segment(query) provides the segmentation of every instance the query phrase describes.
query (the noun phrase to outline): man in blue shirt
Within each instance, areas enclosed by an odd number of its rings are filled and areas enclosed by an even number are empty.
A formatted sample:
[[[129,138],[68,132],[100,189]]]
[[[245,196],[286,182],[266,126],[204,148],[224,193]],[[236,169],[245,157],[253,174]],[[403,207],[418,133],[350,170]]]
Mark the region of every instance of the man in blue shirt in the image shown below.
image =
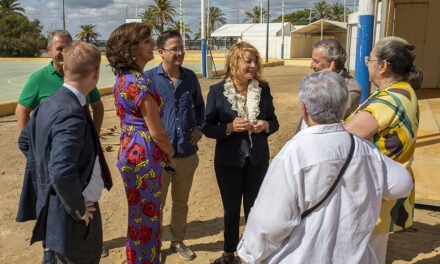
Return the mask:
[[[164,114],[162,120],[175,152],[173,159],[175,166],[176,172],[173,176],[166,172],[162,173],[162,196],[161,213],[165,205],[169,185],[171,184],[172,205],[170,226],[172,238],[171,247],[185,259],[190,260],[195,257],[194,252],[183,243],[186,231],[188,208],[188,200],[194,174],[199,162],[197,151],[197,144],[202,136],[201,127],[205,110],[204,103],[199,82],[194,72],[181,66],[184,60],[185,53],[181,36],[178,31],[168,30],[161,34],[157,40],[158,51],[162,59],[161,65],[145,72],[146,77],[151,80],[153,89],[157,89],[165,104]]]

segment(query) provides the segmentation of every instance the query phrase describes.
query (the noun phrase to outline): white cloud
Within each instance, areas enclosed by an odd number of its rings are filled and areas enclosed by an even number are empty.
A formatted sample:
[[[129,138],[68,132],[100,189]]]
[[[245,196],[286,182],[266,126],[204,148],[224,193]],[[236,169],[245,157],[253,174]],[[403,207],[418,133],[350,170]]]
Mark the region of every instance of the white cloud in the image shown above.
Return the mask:
[[[101,34],[103,39],[107,39],[110,33],[118,26],[124,22],[126,15],[131,18],[135,17],[137,3],[137,10],[139,16],[148,6],[153,4],[153,0],[66,0],[65,3],[66,24],[67,28],[72,35],[76,35],[79,30],[79,26],[83,24],[95,24],[97,31]],[[57,29],[62,27],[62,5],[60,0],[20,0],[21,6],[25,8],[27,17],[40,20],[44,26],[45,31]],[[267,0],[262,1],[256,0],[210,0],[210,5],[218,7],[224,12],[229,23],[242,23],[245,18],[244,12],[248,11],[255,6],[259,6],[263,1],[263,8],[267,8]],[[200,0],[183,0],[185,12],[185,19],[193,30],[196,34],[200,27]],[[285,0],[285,13],[291,13],[297,9],[308,8],[313,6],[314,1],[300,0]],[[281,0],[270,0],[270,12],[273,19],[281,14]],[[179,0],[170,0],[176,10],[176,14],[175,18],[179,20]],[[328,2],[342,2],[342,0],[328,0]],[[352,5],[355,0],[348,0],[347,4]],[[207,1],[205,0],[205,6],[208,6]]]

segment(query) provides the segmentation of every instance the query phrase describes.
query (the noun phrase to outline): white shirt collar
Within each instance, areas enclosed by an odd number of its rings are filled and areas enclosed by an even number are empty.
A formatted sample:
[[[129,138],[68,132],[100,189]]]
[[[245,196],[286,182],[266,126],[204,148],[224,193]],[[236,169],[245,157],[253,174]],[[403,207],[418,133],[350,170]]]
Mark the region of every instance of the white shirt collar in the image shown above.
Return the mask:
[[[296,135],[294,136],[296,137],[300,136],[304,134],[317,134],[328,133],[345,131],[345,129],[341,121],[338,123],[328,124],[324,124],[312,126],[302,130]]]
[[[86,105],[86,99],[84,95],[76,88],[66,83],[64,83],[63,86],[68,89],[73,93],[74,93],[78,100],[82,107]]]

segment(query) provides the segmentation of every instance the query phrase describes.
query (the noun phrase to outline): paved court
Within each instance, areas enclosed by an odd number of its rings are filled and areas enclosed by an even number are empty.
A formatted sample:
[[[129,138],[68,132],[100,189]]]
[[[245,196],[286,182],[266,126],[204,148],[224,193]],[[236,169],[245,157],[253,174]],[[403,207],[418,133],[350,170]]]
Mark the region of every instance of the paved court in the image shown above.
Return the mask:
[[[35,71],[45,66],[50,62],[50,58],[0,58],[0,102],[11,101],[16,101],[30,75]],[[102,58],[100,78],[98,83],[98,87],[105,87],[112,86],[114,82],[114,75],[111,70],[105,57]],[[184,66],[196,72],[200,72],[200,54],[187,54]],[[147,64],[145,69],[153,68],[160,63],[160,57],[156,53],[155,59]],[[215,58],[217,69],[222,69],[224,65],[224,58],[219,54],[220,58]]]

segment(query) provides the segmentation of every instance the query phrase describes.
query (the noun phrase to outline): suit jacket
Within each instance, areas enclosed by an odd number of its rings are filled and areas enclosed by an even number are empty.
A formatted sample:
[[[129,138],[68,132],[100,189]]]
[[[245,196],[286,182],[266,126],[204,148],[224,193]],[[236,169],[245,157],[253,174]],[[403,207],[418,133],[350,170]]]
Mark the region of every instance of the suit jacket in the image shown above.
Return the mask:
[[[31,119],[21,133],[19,140],[19,147],[27,158],[25,177],[19,207],[19,213],[17,220],[21,219],[30,220],[33,216],[37,218],[31,240],[31,244],[36,241],[45,240],[47,247],[59,253],[63,254],[68,247],[74,221],[83,221],[78,218],[76,211],[83,216],[85,212],[85,203],[82,192],[89,182],[97,154],[97,142],[93,124],[87,117],[85,112],[74,94],[65,87],[61,88],[35,110]],[[35,212],[31,207],[35,203]],[[32,197],[37,198],[33,202]]]
[[[202,128],[204,135],[207,137],[216,139],[215,158],[214,162],[225,165],[239,168],[244,166],[245,162],[245,156],[240,147],[243,139],[249,141],[249,147],[250,143],[248,132],[234,132],[226,136],[226,128],[227,124],[233,121],[237,116],[237,112],[231,109],[231,105],[223,93],[225,80],[210,87],[207,99],[207,103],[205,113],[205,118]],[[261,93],[259,106],[260,112],[257,118],[259,120],[265,120],[269,122],[269,129],[268,133],[264,132],[251,134],[252,140],[252,146],[250,149],[250,156],[251,164],[256,165],[268,164],[270,156],[269,157],[268,137],[279,129],[279,124],[276,116],[272,98],[270,91],[269,85],[260,83]]]

